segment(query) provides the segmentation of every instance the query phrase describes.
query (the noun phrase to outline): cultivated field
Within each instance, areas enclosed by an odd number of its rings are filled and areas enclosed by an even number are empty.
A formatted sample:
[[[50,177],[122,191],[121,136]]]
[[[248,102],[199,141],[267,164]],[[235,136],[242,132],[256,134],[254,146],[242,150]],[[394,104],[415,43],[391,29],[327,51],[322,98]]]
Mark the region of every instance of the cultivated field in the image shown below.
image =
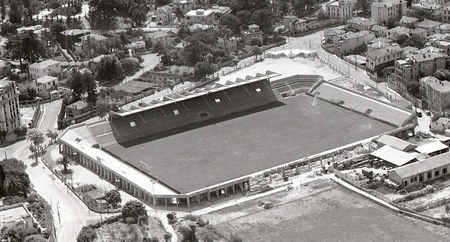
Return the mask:
[[[257,205],[257,200],[218,211],[204,216],[221,231],[225,234],[237,233],[244,241],[445,241],[448,234],[448,229],[408,218],[396,214],[346,189],[341,187],[330,181],[322,180],[294,190],[279,193],[266,197],[263,201],[273,202],[275,206],[269,210],[265,210]]]

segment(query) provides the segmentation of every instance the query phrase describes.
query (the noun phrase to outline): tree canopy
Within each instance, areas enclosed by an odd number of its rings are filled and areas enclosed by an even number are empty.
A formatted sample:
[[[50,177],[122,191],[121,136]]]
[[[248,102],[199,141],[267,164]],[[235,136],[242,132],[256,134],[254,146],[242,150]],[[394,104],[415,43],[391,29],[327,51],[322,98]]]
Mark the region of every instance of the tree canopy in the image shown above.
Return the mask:
[[[122,67],[120,61],[118,61],[117,57],[113,56],[107,56],[103,58],[102,58],[99,65],[97,73],[97,77],[101,80],[109,80],[113,79],[118,76],[122,73]]]
[[[140,216],[148,217],[146,209],[145,211],[145,206],[140,202],[136,200],[130,200],[132,201],[128,201],[124,206],[122,210],[122,217],[125,221],[128,218],[133,218],[136,223],[138,221]]]
[[[198,62],[194,67],[194,76],[199,79],[205,78],[207,76],[205,75],[210,75],[215,73],[218,69],[216,65],[215,65],[210,62],[206,61],[201,61],[203,62]]]
[[[81,73],[77,70],[73,70],[71,77],[68,82],[69,85],[72,90],[72,95],[74,100],[80,100],[87,91],[88,95],[88,101],[91,102],[95,103],[96,99],[95,88],[96,90],[96,84],[91,74],[85,73]]]
[[[117,207],[122,201],[120,193],[118,192],[119,191],[114,189],[109,191],[105,194],[105,199],[108,203],[114,207]]]
[[[34,154],[36,162],[37,162],[37,156],[41,149],[41,145],[43,144],[44,140],[44,136],[42,132],[35,128],[28,130],[26,135],[26,139],[31,142],[31,146],[34,150]]]
[[[83,226],[77,237],[77,242],[92,242],[96,240],[97,238],[97,234],[95,230],[88,226]]]

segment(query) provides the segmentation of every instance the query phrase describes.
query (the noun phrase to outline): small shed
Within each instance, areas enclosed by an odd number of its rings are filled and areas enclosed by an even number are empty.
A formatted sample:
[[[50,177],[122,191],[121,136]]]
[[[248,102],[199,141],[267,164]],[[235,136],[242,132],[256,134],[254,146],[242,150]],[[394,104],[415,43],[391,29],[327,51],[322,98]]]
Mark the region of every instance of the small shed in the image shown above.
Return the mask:
[[[444,153],[448,152],[449,151],[449,147],[443,143],[439,141],[434,141],[434,142],[419,146],[416,149],[417,152],[429,155],[430,157]]]
[[[387,145],[386,145],[371,153],[371,156],[382,160],[387,166],[394,167],[399,167],[416,161],[416,156],[413,154],[409,153],[399,150]]]

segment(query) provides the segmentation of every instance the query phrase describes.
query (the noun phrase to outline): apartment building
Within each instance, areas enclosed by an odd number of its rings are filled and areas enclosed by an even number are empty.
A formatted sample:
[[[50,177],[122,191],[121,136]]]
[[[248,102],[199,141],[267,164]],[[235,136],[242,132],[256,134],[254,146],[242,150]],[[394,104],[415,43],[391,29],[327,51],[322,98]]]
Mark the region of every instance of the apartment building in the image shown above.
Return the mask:
[[[441,112],[450,107],[450,82],[446,81],[442,81],[433,76],[426,76],[428,77],[421,78],[419,82],[420,84],[420,90],[422,95],[427,101],[428,105],[428,109],[434,112]]]
[[[333,42],[335,51],[335,54],[341,57],[350,53],[359,47],[366,45],[372,40],[376,37],[375,36],[374,34],[368,31],[359,31],[361,32],[353,33],[347,33],[334,38]]]
[[[196,1],[194,0],[173,0],[172,5],[172,9],[174,12],[175,13],[179,12],[183,14],[184,14],[196,8]]]
[[[432,76],[436,70],[445,69],[446,63],[446,55],[442,53],[424,51],[420,50],[412,54],[406,55],[406,58],[395,61],[395,84],[394,89],[401,94],[406,92],[408,86],[418,82],[420,76]]]
[[[5,131],[9,134],[12,134],[16,128],[20,127],[20,118],[19,97],[19,93],[16,86],[15,82],[11,81],[4,80],[0,80],[0,131]],[[7,137],[8,140],[8,134]]]
[[[327,16],[331,19],[339,19],[343,24],[345,23],[352,18],[353,13],[354,5],[352,1],[338,0],[340,1],[329,2],[331,3],[326,4],[326,10],[325,12]]]
[[[421,10],[429,13],[433,16],[437,16],[439,19],[442,14],[443,10],[443,6],[441,4],[437,4],[427,1],[420,1],[420,2],[412,4],[412,9],[415,10]]]
[[[394,61],[397,59],[401,58],[403,55],[403,48],[402,48],[397,44],[393,44],[393,45],[378,49],[372,51],[367,53],[366,60],[366,64],[367,70],[373,73],[376,72],[380,72],[382,68],[386,67],[387,66],[392,66]]]
[[[395,22],[401,19],[403,15],[406,16],[407,12],[407,1],[399,0],[375,0],[371,5],[371,18],[377,22],[386,24],[390,22]]]

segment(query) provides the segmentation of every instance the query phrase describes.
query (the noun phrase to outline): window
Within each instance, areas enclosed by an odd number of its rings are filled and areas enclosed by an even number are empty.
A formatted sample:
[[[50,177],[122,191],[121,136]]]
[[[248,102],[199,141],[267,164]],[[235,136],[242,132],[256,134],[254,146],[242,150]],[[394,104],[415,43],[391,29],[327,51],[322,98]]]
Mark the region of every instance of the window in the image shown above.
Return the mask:
[[[255,91],[257,92],[261,92],[261,89],[260,88],[256,88]]]
[[[435,171],[434,175],[435,173],[435,177],[439,176],[440,174],[439,170],[438,170],[436,171]]]
[[[133,121],[131,121],[130,124],[131,127],[135,127],[136,125],[137,124]]]
[[[443,168],[442,173],[443,174],[447,174],[447,168]]]
[[[217,103],[220,103],[221,100],[219,99],[215,99],[216,104]]]
[[[176,115],[180,114],[179,113],[179,111],[177,110],[173,110],[173,113]]]
[[[432,172],[431,171],[427,173],[427,179],[431,179],[432,177]]]

